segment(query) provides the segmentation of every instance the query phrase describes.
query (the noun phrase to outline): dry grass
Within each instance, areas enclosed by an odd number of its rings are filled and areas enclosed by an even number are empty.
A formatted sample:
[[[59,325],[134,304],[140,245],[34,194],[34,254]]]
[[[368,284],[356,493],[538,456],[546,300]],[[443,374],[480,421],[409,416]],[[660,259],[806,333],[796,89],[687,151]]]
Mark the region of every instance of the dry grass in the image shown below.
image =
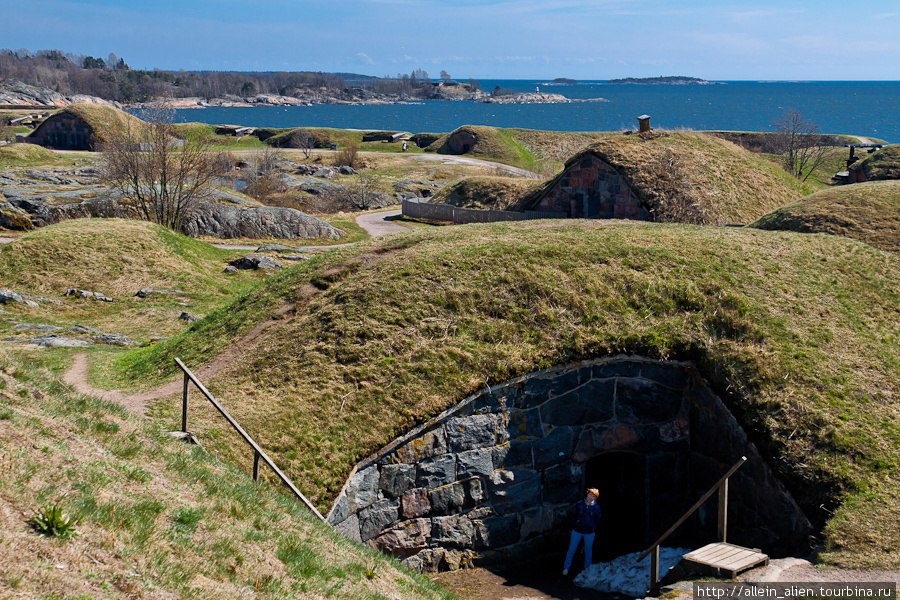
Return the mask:
[[[0,350],[0,586],[3,597],[54,598],[206,599],[233,598],[447,598],[446,594],[423,578],[400,569],[396,562],[338,537],[328,527],[316,521],[300,503],[286,497],[271,485],[257,484],[200,449],[177,442],[110,405],[79,397],[45,376],[32,360],[28,366]],[[53,501],[78,518],[77,536],[65,542],[38,535],[25,523],[36,508]]]
[[[823,233],[856,239],[881,249],[896,252],[900,251],[900,181],[874,181],[866,183],[842,186],[821,191],[801,199],[761,218],[749,226],[761,229],[793,231],[803,233]]]
[[[822,525],[836,508],[849,513],[848,528],[856,535],[873,524],[863,518],[873,489],[880,499],[885,476],[900,467],[900,432],[896,400],[900,395],[900,264],[896,256],[844,238],[752,230],[609,222],[531,222],[419,230],[336,251],[274,278],[176,339],[122,356],[115,367],[140,379],[171,371],[171,358],[179,356],[200,366],[253,324],[296,302],[275,333],[245,352],[243,365],[210,382],[211,388],[323,509],[337,492],[353,462],[480,388],[546,367],[621,352],[695,361],[814,520]],[[213,434],[218,451],[239,461],[229,436],[211,410],[196,420],[201,439]],[[874,549],[892,566],[887,547],[900,545],[895,524],[876,522],[883,536]],[[158,405],[154,415],[170,427],[178,420],[177,407]],[[850,552],[861,549],[846,535],[826,540]]]

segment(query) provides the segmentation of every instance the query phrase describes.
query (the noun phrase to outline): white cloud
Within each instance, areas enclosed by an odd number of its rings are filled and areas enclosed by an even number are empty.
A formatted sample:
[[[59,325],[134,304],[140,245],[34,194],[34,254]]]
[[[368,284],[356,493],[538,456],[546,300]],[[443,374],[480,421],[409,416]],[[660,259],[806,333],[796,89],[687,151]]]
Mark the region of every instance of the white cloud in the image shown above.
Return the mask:
[[[369,65],[373,65],[376,64],[374,60],[365,53],[363,52],[359,52],[355,55],[360,58],[362,62]]]

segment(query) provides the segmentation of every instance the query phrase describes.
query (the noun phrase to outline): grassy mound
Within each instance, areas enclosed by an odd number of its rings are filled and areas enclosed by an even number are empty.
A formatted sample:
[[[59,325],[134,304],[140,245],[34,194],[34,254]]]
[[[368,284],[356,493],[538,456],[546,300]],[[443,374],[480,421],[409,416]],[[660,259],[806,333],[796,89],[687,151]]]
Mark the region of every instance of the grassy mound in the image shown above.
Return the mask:
[[[69,114],[84,120],[93,129],[93,137],[95,142],[101,142],[119,137],[129,131],[136,133],[141,132],[147,124],[140,119],[115,107],[87,104],[74,104],[57,111],[54,115]]]
[[[778,166],[732,143],[707,134],[688,132],[672,132],[667,135],[647,141],[635,135],[610,136],[590,146],[585,150],[594,153],[617,170],[644,204],[655,212],[659,220],[682,221],[681,213],[694,214],[692,221],[709,224],[746,223],[813,191],[798,182]]]
[[[17,143],[0,147],[0,166],[33,166],[39,164],[53,163],[58,159],[58,155],[50,150],[34,144]]]
[[[4,535],[0,553],[0,581],[5,597],[109,599],[118,598],[216,599],[225,598],[447,598],[447,594],[420,576],[408,572],[382,555],[338,537],[298,502],[278,492],[263,468],[261,485],[202,450],[172,440],[144,421],[138,421],[114,405],[75,395],[42,372],[39,355],[23,358],[12,357],[0,348],[0,438],[3,475],[0,479],[0,530]],[[25,522],[45,504],[52,502],[77,519],[77,535],[64,542],[37,534]]]
[[[794,231],[804,233],[824,233],[856,239],[881,249],[896,252],[900,251],[900,181],[874,181],[827,189],[803,198],[762,217],[749,226],[757,229]]]
[[[426,152],[433,152],[441,154],[462,154],[503,163],[531,170],[535,168],[538,163],[537,157],[522,143],[516,139],[517,134],[526,131],[518,129],[506,129],[484,126],[475,126],[465,125],[443,136],[427,147]],[[453,139],[465,139],[468,149],[463,152],[463,147],[453,143]]]
[[[0,286],[43,294],[57,294],[71,288],[99,291],[114,297],[133,294],[142,287],[183,289],[199,294],[215,291],[226,278],[221,273],[224,259],[229,253],[176,233],[166,228],[145,221],[110,219],[76,219],[35,230],[0,248]]]
[[[897,528],[900,437],[894,400],[900,395],[900,258],[850,239],[755,230],[620,222],[534,222],[418,230],[335,251],[278,275],[170,341],[122,355],[116,367],[135,381],[174,371],[171,360],[178,355],[190,365],[201,365],[255,325],[270,320],[272,334],[244,352],[242,365],[210,382],[211,389],[251,432],[302,482],[300,487],[325,509],[356,460],[483,387],[554,365],[621,353],[692,360],[729,406],[808,513],[821,523],[830,517],[827,560],[900,566],[900,532]],[[231,442],[211,416],[195,421],[202,440],[211,431],[220,436],[219,452],[228,455]],[[162,425],[174,427],[181,414],[162,404],[156,409]]]
[[[476,177],[466,179],[442,188],[432,197],[431,202],[448,204],[462,208],[481,209],[508,210],[514,211],[520,210],[522,199],[532,192],[535,187],[535,182],[515,179],[496,177]]]
[[[852,165],[850,169],[854,173],[861,171],[864,175],[866,181],[896,180],[900,179],[900,145],[892,145],[881,149],[859,161]]]

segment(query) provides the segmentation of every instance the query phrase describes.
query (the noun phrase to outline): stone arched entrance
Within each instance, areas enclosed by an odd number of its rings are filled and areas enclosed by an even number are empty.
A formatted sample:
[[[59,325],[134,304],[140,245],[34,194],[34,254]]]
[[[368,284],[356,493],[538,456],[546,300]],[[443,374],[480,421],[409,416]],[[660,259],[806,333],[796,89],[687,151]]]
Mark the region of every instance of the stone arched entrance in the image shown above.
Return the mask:
[[[607,514],[608,539],[597,544],[599,558],[644,548],[667,528],[739,457],[746,454],[749,462],[732,478],[729,514],[729,541],[775,553],[805,542],[811,526],[785,488],[778,482],[727,408],[710,390],[691,364],[618,356],[533,373],[476,394],[358,464],[327,518],[343,535],[383,550],[422,570],[455,569],[475,561],[497,561],[543,553],[568,533],[567,513],[584,492],[586,484],[599,488]],[[687,523],[679,534],[682,541],[713,542],[716,523],[714,505]]]

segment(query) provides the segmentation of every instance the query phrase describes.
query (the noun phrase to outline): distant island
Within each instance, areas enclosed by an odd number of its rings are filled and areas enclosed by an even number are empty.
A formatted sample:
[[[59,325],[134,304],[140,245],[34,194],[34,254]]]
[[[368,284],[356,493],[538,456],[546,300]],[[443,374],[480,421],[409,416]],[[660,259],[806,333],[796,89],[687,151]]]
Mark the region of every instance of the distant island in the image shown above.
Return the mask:
[[[576,80],[568,78],[556,78],[551,81],[547,82],[542,82],[538,85],[572,85],[580,83]]]
[[[607,83],[612,84],[660,85],[720,85],[723,83],[717,82],[712,82],[702,79],[692,77],[676,76],[661,76],[659,77],[637,78],[610,79]]]

